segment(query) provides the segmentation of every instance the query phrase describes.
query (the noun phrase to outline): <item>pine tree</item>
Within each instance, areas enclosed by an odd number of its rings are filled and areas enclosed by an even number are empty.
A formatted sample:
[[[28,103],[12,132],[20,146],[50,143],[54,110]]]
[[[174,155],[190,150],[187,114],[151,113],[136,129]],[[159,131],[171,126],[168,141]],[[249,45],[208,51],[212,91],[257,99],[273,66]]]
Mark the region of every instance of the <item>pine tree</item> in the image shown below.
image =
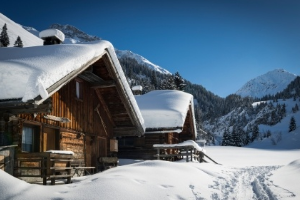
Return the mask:
[[[258,137],[259,133],[259,130],[258,125],[256,125],[253,127],[251,140],[252,142]]]
[[[185,87],[184,80],[179,73],[180,72],[176,72],[174,76],[174,81],[176,89],[179,90],[183,91],[184,87]]]
[[[14,44],[14,47],[18,47],[22,48],[23,47],[23,43],[20,37],[21,36],[18,36]]]
[[[223,134],[222,146],[228,146],[230,137],[230,134],[226,128]]]
[[[270,130],[268,130],[266,136],[268,138],[272,136],[270,135],[272,135]]]
[[[164,90],[175,90],[175,86],[173,77],[171,76],[168,77],[164,80],[163,81],[161,85],[161,89]]]
[[[237,129],[236,131],[234,127],[232,133],[232,140],[233,144],[231,145],[235,146],[240,147],[242,146],[242,141],[239,133]]]
[[[158,87],[157,81],[156,72],[153,70],[151,74],[151,83],[154,87],[154,89],[157,89]]]
[[[7,27],[6,23],[5,23],[2,29],[2,31],[0,35],[0,42],[4,48],[5,47],[6,47],[10,44],[9,39],[7,32]]]
[[[294,118],[295,117],[291,117],[289,128],[289,132],[294,131],[296,128],[296,122]]]

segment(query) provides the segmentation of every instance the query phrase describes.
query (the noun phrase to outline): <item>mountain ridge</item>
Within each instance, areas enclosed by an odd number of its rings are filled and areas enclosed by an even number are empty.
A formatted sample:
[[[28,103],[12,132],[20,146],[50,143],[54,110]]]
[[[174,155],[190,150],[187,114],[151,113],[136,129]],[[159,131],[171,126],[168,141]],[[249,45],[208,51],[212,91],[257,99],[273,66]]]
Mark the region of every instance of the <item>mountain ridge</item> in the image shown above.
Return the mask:
[[[288,84],[296,78],[296,75],[288,72],[283,69],[275,69],[257,77],[253,79],[252,79],[242,86],[235,94],[237,94],[243,97],[250,96],[248,97],[257,98],[262,98],[263,96],[270,95],[274,95],[279,92],[283,91],[288,85]]]

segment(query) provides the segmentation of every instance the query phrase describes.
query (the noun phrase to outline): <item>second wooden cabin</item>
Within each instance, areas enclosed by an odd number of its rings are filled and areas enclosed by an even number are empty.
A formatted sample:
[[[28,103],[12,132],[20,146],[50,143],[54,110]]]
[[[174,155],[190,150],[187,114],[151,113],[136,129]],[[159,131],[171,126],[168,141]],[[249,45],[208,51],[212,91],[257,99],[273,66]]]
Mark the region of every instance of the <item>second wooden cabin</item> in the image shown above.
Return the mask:
[[[156,159],[154,156],[156,152],[153,147],[154,144],[176,144],[188,140],[195,140],[196,136],[196,126],[194,112],[193,97],[192,95],[181,91],[173,90],[155,90],[157,91],[152,91],[143,95],[136,95],[135,97],[142,114],[145,124],[146,130],[144,136],[138,137],[119,137],[119,149],[118,156],[121,158],[144,159]]]

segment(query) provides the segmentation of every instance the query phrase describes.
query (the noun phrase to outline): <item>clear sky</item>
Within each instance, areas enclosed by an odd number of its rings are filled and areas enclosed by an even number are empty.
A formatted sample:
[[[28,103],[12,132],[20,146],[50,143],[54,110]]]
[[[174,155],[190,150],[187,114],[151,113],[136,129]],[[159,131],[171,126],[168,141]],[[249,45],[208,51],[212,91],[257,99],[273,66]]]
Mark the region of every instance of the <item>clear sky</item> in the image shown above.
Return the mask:
[[[40,31],[47,28],[53,23],[70,24],[91,35],[95,35],[111,42],[115,48],[122,50],[130,50],[145,57],[150,61],[174,73],[178,71],[182,77],[196,84],[200,84],[210,91],[222,97],[234,93],[248,81],[271,70],[281,68],[300,76],[300,0],[163,0],[53,0],[49,1],[33,0],[9,0],[1,3],[0,12],[19,24],[33,27]]]

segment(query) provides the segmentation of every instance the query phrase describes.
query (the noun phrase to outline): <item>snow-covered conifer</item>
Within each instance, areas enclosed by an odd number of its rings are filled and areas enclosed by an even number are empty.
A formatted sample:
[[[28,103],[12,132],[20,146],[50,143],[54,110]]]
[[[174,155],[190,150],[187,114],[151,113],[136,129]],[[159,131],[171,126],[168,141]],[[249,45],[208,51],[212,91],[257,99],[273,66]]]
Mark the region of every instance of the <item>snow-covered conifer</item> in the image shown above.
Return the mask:
[[[7,33],[7,27],[6,23],[5,23],[2,29],[0,36],[0,43],[1,43],[3,47],[7,47],[10,43],[9,41],[9,37]]]
[[[289,132],[294,131],[296,128],[296,122],[294,117],[291,117],[289,128]]]
[[[252,143],[259,135],[259,130],[258,125],[256,125],[253,127],[252,134],[252,138],[251,136]]]
[[[185,87],[184,80],[179,73],[180,72],[176,72],[174,76],[174,82],[177,90],[179,90],[183,91],[184,87]]]
[[[14,44],[14,47],[21,47],[22,48],[23,47],[23,43],[20,37],[21,36],[18,36]]]
[[[222,146],[228,146],[229,145],[230,135],[229,131],[226,129],[225,130],[223,134]]]

